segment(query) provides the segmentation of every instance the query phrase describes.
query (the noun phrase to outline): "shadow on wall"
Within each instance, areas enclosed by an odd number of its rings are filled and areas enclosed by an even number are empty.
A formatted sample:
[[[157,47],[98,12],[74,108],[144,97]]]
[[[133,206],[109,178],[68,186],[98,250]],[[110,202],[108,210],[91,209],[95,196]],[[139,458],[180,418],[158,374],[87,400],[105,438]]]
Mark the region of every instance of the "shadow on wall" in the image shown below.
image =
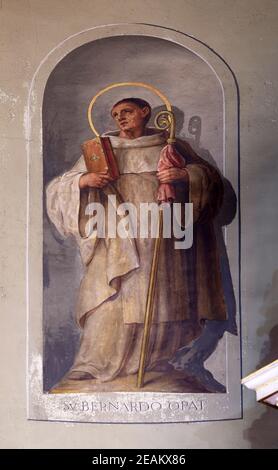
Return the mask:
[[[179,350],[171,361],[171,363],[177,370],[182,370],[198,379],[211,393],[225,393],[226,389],[225,385],[217,381],[209,370],[206,369],[204,363],[215,351],[220,340],[226,331],[237,336],[236,313],[236,305],[228,257],[226,247],[223,236],[222,227],[229,225],[233,220],[236,214],[237,204],[236,196],[231,184],[227,179],[222,176],[224,188],[224,195],[222,207],[215,221],[215,230],[220,256],[221,272],[224,291],[228,313],[228,317],[227,321],[207,321],[203,333],[194,343]],[[183,132],[185,121],[184,112],[174,105],[172,108],[176,119],[176,136],[187,140],[195,151],[199,155],[213,166],[217,168],[216,163],[209,151],[200,146],[201,139],[202,121],[200,116],[193,116],[189,119],[188,126],[188,134]],[[157,107],[152,109],[152,125],[154,116],[165,109],[164,107]]]
[[[266,291],[264,297],[264,304],[260,312],[265,318],[265,322],[263,326],[257,329],[257,333],[259,337],[267,335],[267,339],[264,343],[261,355],[261,359],[257,366],[257,369],[261,368],[277,359],[278,357],[278,324],[275,324],[275,320],[278,316],[278,270],[276,270],[273,275],[271,286]],[[257,403],[257,407],[264,407],[264,413],[257,419],[253,423],[244,433],[244,437],[250,441],[252,448],[278,448],[277,427],[277,410],[262,404]]]

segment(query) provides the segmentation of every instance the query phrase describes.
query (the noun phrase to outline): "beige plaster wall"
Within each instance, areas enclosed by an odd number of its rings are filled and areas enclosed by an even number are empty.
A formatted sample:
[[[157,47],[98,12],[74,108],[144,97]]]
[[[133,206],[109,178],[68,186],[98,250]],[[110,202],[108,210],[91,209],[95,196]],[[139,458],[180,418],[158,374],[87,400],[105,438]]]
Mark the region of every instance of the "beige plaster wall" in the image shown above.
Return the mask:
[[[202,40],[221,55],[233,69],[239,82],[241,97],[242,266],[243,354],[243,376],[274,359],[277,330],[275,323],[278,307],[277,291],[278,281],[276,232],[277,228],[276,195],[278,95],[277,90],[277,38],[278,4],[276,0],[169,0],[128,0],[6,0],[1,0],[0,5],[0,52],[1,56],[0,89],[0,159],[1,166],[0,207],[1,211],[0,252],[0,292],[1,326],[0,356],[1,360],[0,448],[60,447],[64,448],[147,447],[169,448],[236,447],[277,447],[275,435],[277,416],[276,412],[256,403],[253,391],[244,391],[244,420],[207,423],[150,425],[97,425],[26,421],[25,353],[26,349],[25,253],[26,237],[26,155],[24,123],[28,91],[35,69],[53,47],[75,33],[102,24],[129,22],[151,23],[176,29]]]

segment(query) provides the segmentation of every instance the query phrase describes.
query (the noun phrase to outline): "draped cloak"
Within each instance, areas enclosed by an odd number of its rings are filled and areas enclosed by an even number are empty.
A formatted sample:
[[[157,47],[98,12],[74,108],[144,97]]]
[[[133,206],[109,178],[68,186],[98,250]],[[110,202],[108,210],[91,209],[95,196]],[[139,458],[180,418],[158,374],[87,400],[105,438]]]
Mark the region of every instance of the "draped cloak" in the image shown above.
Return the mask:
[[[86,171],[83,155],[71,170],[51,181],[47,188],[47,211],[50,219],[63,236],[74,235],[85,267],[85,273],[80,286],[76,312],[77,323],[83,330],[80,347],[72,367],[73,371],[87,372],[102,381],[111,380],[118,375],[138,372],[145,308],[154,242],[154,238],[119,238],[97,238],[87,234],[85,229],[88,219],[86,208],[89,202],[101,202],[107,211],[108,196],[113,195],[117,203],[132,202],[139,211],[139,204],[155,202],[159,183],[156,174],[160,152],[166,142],[165,133],[148,130],[150,134],[134,139],[120,138],[117,132],[108,133],[119,167],[120,178],[102,189],[79,190],[79,179]],[[175,184],[177,197],[176,202],[193,202],[193,244],[191,249],[174,249],[174,237],[162,239],[158,271],[153,322],[147,359],[147,369],[153,369],[160,361],[171,359],[177,350],[187,344],[201,333],[203,320],[226,320],[226,311],[221,278],[218,250],[213,225],[213,219],[222,204],[223,184],[218,171],[196,154],[187,142],[178,140],[176,146],[185,160],[190,183],[179,182]]]

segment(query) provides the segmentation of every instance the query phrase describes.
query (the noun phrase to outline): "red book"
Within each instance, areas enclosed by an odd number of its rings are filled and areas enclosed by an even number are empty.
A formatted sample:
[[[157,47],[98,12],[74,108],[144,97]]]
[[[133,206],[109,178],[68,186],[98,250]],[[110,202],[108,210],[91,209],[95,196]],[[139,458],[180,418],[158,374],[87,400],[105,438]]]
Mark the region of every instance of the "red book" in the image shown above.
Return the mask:
[[[117,179],[120,175],[117,163],[109,137],[101,137],[86,141],[81,145],[82,151],[85,161],[88,172],[98,173],[108,171],[109,175],[114,179]]]

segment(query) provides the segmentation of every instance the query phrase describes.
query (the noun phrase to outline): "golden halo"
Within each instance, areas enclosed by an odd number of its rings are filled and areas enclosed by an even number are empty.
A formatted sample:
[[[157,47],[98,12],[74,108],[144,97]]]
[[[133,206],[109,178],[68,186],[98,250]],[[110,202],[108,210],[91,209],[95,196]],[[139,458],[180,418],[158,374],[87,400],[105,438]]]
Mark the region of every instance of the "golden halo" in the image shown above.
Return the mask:
[[[110,90],[118,87],[131,86],[136,86],[148,89],[161,98],[166,107],[167,111],[172,112],[172,108],[170,103],[166,96],[159,90],[153,86],[142,82],[117,82],[119,83],[114,83],[107,86],[99,91],[92,99],[89,105],[87,114],[90,127],[94,134],[98,137],[100,136],[95,127],[93,123],[92,116],[92,110],[95,103],[98,98],[105,93]]]

